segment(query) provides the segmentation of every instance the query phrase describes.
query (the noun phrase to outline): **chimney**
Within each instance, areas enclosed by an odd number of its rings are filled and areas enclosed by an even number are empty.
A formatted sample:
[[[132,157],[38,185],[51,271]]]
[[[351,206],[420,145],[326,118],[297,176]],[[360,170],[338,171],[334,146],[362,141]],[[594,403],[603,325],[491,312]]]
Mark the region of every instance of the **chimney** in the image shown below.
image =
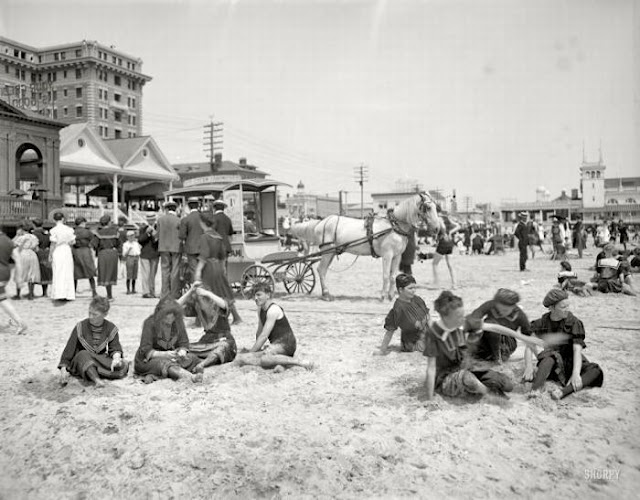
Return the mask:
[[[243,157],[239,159],[239,166],[245,168],[247,166],[247,162],[246,158]]]

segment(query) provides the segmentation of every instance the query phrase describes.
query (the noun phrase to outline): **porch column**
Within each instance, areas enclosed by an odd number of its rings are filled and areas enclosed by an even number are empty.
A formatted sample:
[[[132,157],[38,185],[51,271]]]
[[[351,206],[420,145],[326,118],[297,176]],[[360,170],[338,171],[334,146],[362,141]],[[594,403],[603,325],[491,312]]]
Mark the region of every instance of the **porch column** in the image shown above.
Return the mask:
[[[118,213],[118,175],[114,173],[113,175],[112,194],[113,212],[112,219],[112,223],[117,223]]]
[[[79,184],[78,180],[76,180],[76,186],[75,184],[76,190],[76,207],[79,208],[80,206],[80,197],[79,188],[80,184]],[[79,178],[75,178],[77,179]]]

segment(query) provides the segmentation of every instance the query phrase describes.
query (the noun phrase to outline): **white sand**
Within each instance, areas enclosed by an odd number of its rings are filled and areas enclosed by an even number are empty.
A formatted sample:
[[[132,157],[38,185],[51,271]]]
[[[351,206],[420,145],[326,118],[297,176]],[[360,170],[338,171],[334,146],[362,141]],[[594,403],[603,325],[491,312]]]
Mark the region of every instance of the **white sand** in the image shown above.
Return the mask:
[[[81,282],[77,301],[55,309],[48,299],[13,302],[30,327],[26,336],[14,336],[7,327],[0,333],[1,353],[0,364],[2,407],[0,414],[0,498],[281,498],[451,497],[456,498],[636,498],[640,480],[640,441],[638,405],[640,342],[640,298],[597,294],[589,298],[571,297],[573,312],[584,321],[587,331],[587,357],[603,366],[605,387],[586,390],[557,403],[546,396],[528,401],[520,384],[507,404],[439,400],[439,408],[429,409],[419,399],[426,364],[422,355],[393,352],[385,357],[371,355],[382,339],[382,323],[391,304],[376,301],[381,282],[379,261],[361,257],[350,269],[329,274],[331,290],[339,297],[332,304],[319,300],[319,285],[312,296],[286,296],[282,284],[277,285],[277,301],[284,307],[298,337],[300,356],[315,360],[319,367],[310,372],[297,368],[278,374],[257,368],[228,365],[207,369],[203,385],[163,380],[147,386],[131,376],[99,390],[73,379],[65,389],[58,386],[56,365],[74,323],[85,317],[90,295],[87,282]],[[454,256],[462,296],[469,312],[502,286],[519,291],[523,308],[531,320],[543,314],[542,298],[555,281],[558,264],[539,257],[529,263],[530,273],[517,272],[517,251],[501,256]],[[125,295],[123,281],[117,288],[109,319],[119,326],[126,359],[132,360],[138,345],[142,320],[152,312],[155,301]],[[251,346],[257,317],[252,301],[238,301],[245,323],[232,330],[241,348]],[[430,260],[414,266],[422,297],[431,306],[440,289],[428,288],[432,278]],[[581,279],[589,279],[594,252],[583,260],[571,260]],[[519,380],[523,370],[521,350],[502,368]],[[354,258],[344,255],[334,268],[346,269]],[[448,284],[445,262],[440,265],[440,278]],[[190,336],[194,341],[201,333],[191,328]],[[391,343],[398,347],[399,331]]]

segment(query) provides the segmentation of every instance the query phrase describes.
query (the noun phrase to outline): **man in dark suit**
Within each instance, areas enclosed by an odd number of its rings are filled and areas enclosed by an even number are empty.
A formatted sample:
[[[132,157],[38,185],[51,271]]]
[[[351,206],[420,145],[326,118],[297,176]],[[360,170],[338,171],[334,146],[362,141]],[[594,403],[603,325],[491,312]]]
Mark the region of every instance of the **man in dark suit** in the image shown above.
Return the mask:
[[[183,241],[183,252],[186,254],[190,271],[189,282],[192,283],[198,261],[200,236],[204,233],[200,222],[199,201],[198,197],[191,197],[187,199],[187,204],[190,211],[188,215],[180,220],[179,238]]]
[[[227,205],[222,199],[217,199],[212,202],[212,207],[214,211],[213,218],[214,216],[216,231],[222,237],[228,258],[232,250],[230,238],[234,233],[231,219],[223,212]],[[229,304],[229,310],[233,318],[233,324],[240,324],[242,320],[236,308],[235,303]],[[227,261],[225,258],[225,270],[227,265]]]
[[[232,249],[230,239],[234,232],[231,219],[225,214],[224,210],[227,205],[221,198],[213,201],[212,205],[214,212],[214,218],[216,222],[216,230],[222,238],[227,252],[227,256],[231,253]]]
[[[529,244],[529,229],[526,224],[528,215],[525,211],[518,214],[518,222],[513,235],[518,239],[519,259],[520,272],[527,271],[526,262],[528,257],[527,248]]]
[[[179,298],[180,292],[179,267],[181,256],[181,242],[179,236],[180,219],[176,215],[177,204],[173,201],[168,201],[163,206],[165,213],[159,217],[157,221],[158,243],[158,250],[160,254],[161,275],[162,283],[162,296],[169,294],[174,298]]]

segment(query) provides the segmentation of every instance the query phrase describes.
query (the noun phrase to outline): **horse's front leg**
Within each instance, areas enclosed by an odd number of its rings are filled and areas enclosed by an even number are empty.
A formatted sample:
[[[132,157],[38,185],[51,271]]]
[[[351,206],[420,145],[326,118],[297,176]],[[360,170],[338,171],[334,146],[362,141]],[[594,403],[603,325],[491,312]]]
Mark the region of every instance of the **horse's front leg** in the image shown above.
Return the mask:
[[[391,262],[388,276],[389,278],[387,293],[388,298],[391,302],[395,296],[394,284],[395,286],[394,279],[399,269],[399,266],[401,258],[401,254],[394,256],[391,260]]]
[[[334,300],[330,293],[326,285],[326,275],[329,267],[335,255],[336,254],[330,253],[322,256],[320,263],[318,266],[318,274],[320,281],[322,293],[322,300]]]
[[[382,289],[379,297],[381,301],[388,299],[393,300],[393,293],[391,292],[391,288],[393,284],[393,260],[392,256],[384,255],[382,259],[382,276],[383,278]]]

